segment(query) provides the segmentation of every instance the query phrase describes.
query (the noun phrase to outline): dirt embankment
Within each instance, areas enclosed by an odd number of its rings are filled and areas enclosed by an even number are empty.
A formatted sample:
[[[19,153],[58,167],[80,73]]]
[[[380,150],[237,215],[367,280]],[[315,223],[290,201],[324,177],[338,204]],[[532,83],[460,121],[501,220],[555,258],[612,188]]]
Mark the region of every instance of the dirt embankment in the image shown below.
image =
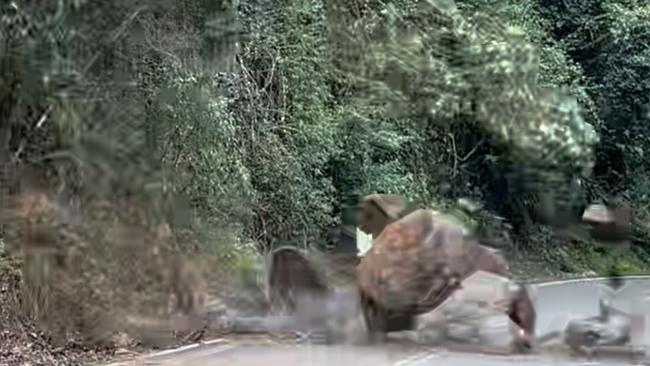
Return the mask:
[[[149,224],[136,206],[126,213],[127,208],[106,200],[99,200],[84,208],[75,207],[45,192],[27,190],[22,194],[12,198],[11,204],[3,204],[2,219],[11,232],[6,234],[7,252],[0,255],[0,365],[56,365],[85,364],[110,357],[120,348],[142,346],[150,347],[161,338],[169,344],[187,336],[187,332],[174,332],[168,319],[175,315],[191,315],[201,304],[205,289],[196,268],[182,260],[171,248],[169,230],[155,230],[165,226]]]
[[[19,259],[0,258],[0,366],[35,365],[74,365],[85,364],[102,361],[110,358],[114,355],[116,347],[100,348],[84,346],[71,335],[61,346],[54,346],[51,337],[36,326],[28,317],[24,316],[21,307],[21,268]]]
[[[263,293],[257,287],[256,278],[241,275],[251,271],[248,254],[225,250],[229,256],[207,254],[193,255],[179,246],[179,240],[200,240],[173,233],[166,223],[154,220],[136,203],[126,200],[88,197],[82,206],[56,196],[49,191],[25,189],[8,203],[3,201],[0,214],[5,230],[2,234],[8,250],[0,255],[0,365],[65,365],[86,364],[112,357],[118,352],[128,350],[141,351],[171,347],[206,337],[206,331],[217,332],[228,326],[220,323],[226,308],[240,310],[260,304]]]

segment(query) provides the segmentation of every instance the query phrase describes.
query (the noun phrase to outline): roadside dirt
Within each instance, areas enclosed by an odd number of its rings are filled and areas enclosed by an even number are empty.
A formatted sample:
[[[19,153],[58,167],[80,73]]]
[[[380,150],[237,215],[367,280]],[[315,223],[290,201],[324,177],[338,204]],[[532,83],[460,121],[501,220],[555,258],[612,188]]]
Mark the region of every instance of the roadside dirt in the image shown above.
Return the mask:
[[[0,346],[0,366],[37,365],[78,365],[106,361],[115,355],[115,349],[94,349],[81,346],[71,335],[63,346],[53,346],[50,338],[46,333],[39,330],[32,321],[19,315],[20,299],[20,263],[17,259],[0,258]]]

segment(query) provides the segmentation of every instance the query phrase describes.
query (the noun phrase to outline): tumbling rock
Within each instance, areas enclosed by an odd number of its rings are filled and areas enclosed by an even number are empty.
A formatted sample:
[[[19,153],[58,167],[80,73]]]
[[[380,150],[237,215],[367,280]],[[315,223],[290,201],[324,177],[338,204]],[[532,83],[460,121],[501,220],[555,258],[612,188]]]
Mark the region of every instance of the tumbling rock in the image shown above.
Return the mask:
[[[375,194],[364,196],[360,201],[357,222],[360,229],[376,238],[380,235],[384,228],[390,223],[401,218],[408,207],[405,201],[399,195]]]
[[[623,313],[614,309],[607,303],[601,300],[600,306],[601,310],[600,316],[592,317],[584,319],[575,319],[569,322],[565,331],[565,342],[575,351],[587,353],[599,346],[622,345],[629,343],[631,326],[630,317]]]
[[[373,246],[363,258],[358,269],[358,281],[363,292],[387,309],[420,313],[430,311],[442,303],[454,290],[458,289],[463,280],[479,269],[506,277],[509,273],[508,263],[493,251],[467,236],[465,229],[439,214],[429,210],[418,210],[388,225],[374,241]]]
[[[274,251],[271,257],[271,262],[268,270],[267,297],[271,306],[272,312],[277,312],[282,313],[287,312],[292,313],[296,308],[299,296],[312,295],[322,295],[328,293],[329,287],[322,275],[309,260],[299,250],[289,247],[282,247]]]
[[[372,247],[363,258],[358,268],[358,283],[368,311],[373,313],[366,319],[389,323],[388,319],[395,319],[422,314],[437,308],[459,288],[464,280],[479,270],[505,277],[509,276],[509,267],[506,260],[495,251],[482,245],[475,239],[470,237],[463,226],[435,211],[419,209],[387,225],[373,243]],[[517,346],[530,347],[536,316],[532,303],[526,291],[522,287],[520,291],[513,291],[508,304],[504,310],[509,316],[522,330]],[[390,331],[391,327],[388,323],[376,326],[371,324],[369,328]],[[410,322],[404,321],[407,327]]]
[[[629,240],[631,233],[631,211],[628,205],[622,205],[619,207],[609,207],[598,205],[591,205],[583,212],[582,221],[590,226],[592,237],[603,242],[610,243],[624,242]]]

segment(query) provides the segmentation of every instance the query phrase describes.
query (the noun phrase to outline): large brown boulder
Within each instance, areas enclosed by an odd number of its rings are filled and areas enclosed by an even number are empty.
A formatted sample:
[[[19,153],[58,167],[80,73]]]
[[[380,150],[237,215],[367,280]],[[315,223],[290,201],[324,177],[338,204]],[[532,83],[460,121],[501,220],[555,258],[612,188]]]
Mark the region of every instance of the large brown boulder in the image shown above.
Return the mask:
[[[459,289],[463,280],[480,270],[506,277],[510,274],[507,261],[493,250],[480,244],[477,240],[468,235],[464,227],[441,214],[434,211],[419,209],[387,225],[373,241],[373,245],[361,261],[358,270],[358,282],[362,295],[363,303],[367,310],[367,321],[382,324],[369,324],[369,328],[381,331],[397,330],[412,325],[408,317],[431,311],[444,302],[455,290]],[[524,330],[522,336],[528,337],[533,334],[535,315],[532,303],[525,291],[515,291],[507,311],[510,318]]]
[[[380,235],[374,239],[372,247],[362,260],[358,269],[358,281],[362,291],[387,309],[398,310],[406,310],[416,313],[426,312],[438,306],[460,285],[461,281],[478,270],[482,270],[504,276],[508,276],[508,264],[504,259],[488,248],[468,237],[463,227],[430,210],[418,210],[388,225]]]

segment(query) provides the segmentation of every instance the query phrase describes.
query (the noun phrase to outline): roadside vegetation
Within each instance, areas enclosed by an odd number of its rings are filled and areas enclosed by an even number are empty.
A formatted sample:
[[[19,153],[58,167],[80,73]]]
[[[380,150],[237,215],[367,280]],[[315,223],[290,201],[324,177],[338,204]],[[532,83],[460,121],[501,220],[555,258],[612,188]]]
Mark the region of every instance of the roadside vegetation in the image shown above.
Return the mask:
[[[475,202],[481,209],[464,219],[506,252],[516,275],[545,277],[606,272],[641,273],[650,267],[650,173],[646,155],[650,139],[650,5],[639,0],[567,1],[534,0],[312,1],[149,0],[100,2],[62,0],[45,4],[16,0],[3,3],[0,12],[0,211],[0,362],[20,362],[35,353],[32,364],[55,364],[76,349],[115,349],[149,341],[158,316],[187,312],[204,292],[224,303],[258,285],[257,276],[265,251],[279,245],[326,246],[331,229],[340,224],[340,209],[347,196],[375,193],[399,194],[422,205],[455,211],[459,198]],[[610,200],[628,201],[634,211],[632,246],[619,254],[593,242],[560,236],[553,228],[578,216],[586,205]],[[185,341],[197,335],[182,333],[176,337]]]

